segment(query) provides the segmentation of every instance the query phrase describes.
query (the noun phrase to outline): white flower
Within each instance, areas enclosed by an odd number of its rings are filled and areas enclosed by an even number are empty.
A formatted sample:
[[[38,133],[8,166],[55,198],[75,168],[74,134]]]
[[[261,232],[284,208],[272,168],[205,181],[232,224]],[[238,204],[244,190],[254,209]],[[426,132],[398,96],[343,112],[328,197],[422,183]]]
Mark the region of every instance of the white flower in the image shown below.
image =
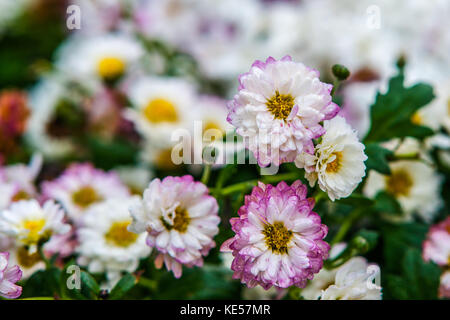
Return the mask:
[[[15,238],[24,245],[29,246],[29,254],[35,253],[38,243],[47,241],[52,234],[63,234],[69,232],[70,226],[64,223],[64,212],[58,204],[51,200],[45,202],[42,207],[36,200],[21,200],[11,205],[9,209],[5,210],[0,213],[0,232]]]
[[[441,178],[433,169],[423,162],[415,160],[402,160],[389,163],[391,175],[383,175],[375,171],[370,171],[363,190],[365,195],[372,198],[380,191],[386,191],[397,199],[405,215],[400,220],[411,220],[413,214],[417,213],[420,217],[426,221],[431,221],[434,215],[442,205],[442,201],[439,195],[440,193]]]
[[[94,79],[108,81],[113,81],[120,78],[129,72],[143,55],[144,50],[138,41],[130,35],[122,34],[112,34],[89,37],[72,37],[61,49],[59,59],[57,63],[58,68],[64,73],[69,75],[75,79],[84,82]]]
[[[324,126],[326,133],[322,136],[322,140],[316,147],[314,156],[304,153],[298,156],[295,162],[298,167],[305,168],[306,173],[305,175],[312,187],[317,181],[322,191],[327,192],[331,200],[349,196],[362,180],[365,174],[365,167],[364,162],[367,158],[364,152],[365,146],[359,142],[356,132],[346,123],[344,118],[338,116],[333,119],[324,122]]]
[[[42,194],[44,198],[54,199],[60,202],[65,208],[69,217],[73,219],[77,225],[84,212],[93,204],[111,198],[129,197],[129,192],[126,186],[120,180],[116,173],[112,172],[105,172],[95,168],[90,164],[81,164],[75,163],[66,169],[60,177],[52,181],[45,181],[42,185]]]
[[[313,153],[314,148],[313,140],[323,135],[326,130],[319,124],[324,120],[332,119],[337,113],[340,108],[332,102],[330,93],[333,86],[320,81],[318,72],[300,63],[293,62],[289,55],[279,60],[269,57],[266,62],[256,61],[252,66],[249,72],[241,75],[239,79],[240,84],[239,91],[229,105],[228,121],[236,128],[236,132],[242,136],[248,147],[256,157],[260,166],[266,166],[272,163],[277,166],[281,163],[294,161],[297,155],[302,152]]]
[[[30,96],[31,116],[27,127],[26,138],[33,147],[43,153],[43,155],[49,158],[60,158],[66,156],[74,151],[75,146],[69,136],[64,134],[59,134],[52,130],[52,125],[59,107],[63,104],[73,100],[73,97],[69,95],[65,86],[67,81],[58,75],[53,74],[46,77],[32,90]]]
[[[322,268],[317,275],[315,275],[313,279],[309,281],[306,287],[301,291],[301,295],[304,299],[309,300],[315,300],[319,299],[322,294],[323,290],[327,289],[330,285],[334,284],[335,280],[336,274],[339,268],[329,269]],[[347,243],[337,243],[330,249],[329,254],[329,259],[333,259],[340,255],[344,251],[347,246]]]
[[[146,244],[145,239],[145,234],[138,235],[127,230],[132,220],[129,211],[130,205],[139,198],[137,197],[132,197],[128,198],[122,198],[110,199],[92,206],[87,211],[83,217],[83,227],[78,230],[80,246],[76,249],[79,254],[78,262],[83,265],[87,265],[89,271],[95,273],[106,272],[111,288],[118,279],[119,281],[122,271],[134,272],[138,266],[140,259],[146,257],[150,254],[151,250]]]
[[[176,278],[180,278],[182,271],[182,264],[190,267],[203,265],[203,256],[207,255],[210,249],[215,246],[214,237],[219,231],[218,226],[220,219],[218,215],[218,207],[216,199],[209,195],[207,187],[202,183],[194,181],[192,176],[187,175],[180,177],[167,177],[162,180],[154,179],[144,193],[143,199],[135,203],[130,209],[133,220],[130,230],[137,233],[147,232],[147,243],[150,247],[154,247],[160,252],[155,261],[156,268],[161,268],[164,262],[168,270],[172,270]]]
[[[139,166],[134,167],[132,166],[122,166],[120,167],[116,167],[114,170],[118,175],[120,179],[129,189],[131,194],[142,194],[145,189],[154,176],[153,172],[147,168]]]
[[[334,281],[334,284],[330,285],[326,290],[322,291],[321,300],[381,300],[381,287],[373,281],[377,279],[378,266],[368,264],[366,260],[362,257],[354,257],[348,261],[337,270]]]
[[[125,111],[125,116],[136,124],[137,129],[142,135],[153,143],[162,146],[166,146],[171,140],[171,136],[173,131],[180,128],[191,130],[192,124],[191,110],[195,106],[196,100],[196,95],[195,90],[190,83],[182,79],[148,77],[138,78],[135,83],[130,86],[129,97],[134,107]]]

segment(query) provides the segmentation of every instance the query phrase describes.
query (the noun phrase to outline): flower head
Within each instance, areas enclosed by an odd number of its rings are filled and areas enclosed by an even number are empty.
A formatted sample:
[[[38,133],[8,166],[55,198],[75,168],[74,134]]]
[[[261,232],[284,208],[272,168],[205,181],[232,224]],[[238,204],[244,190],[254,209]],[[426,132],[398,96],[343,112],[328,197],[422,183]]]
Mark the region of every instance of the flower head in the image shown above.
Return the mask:
[[[378,270],[377,266],[373,265],[373,272],[369,268],[370,266],[364,257],[354,257],[337,269],[333,283],[326,290],[322,291],[321,300],[381,300],[381,287],[372,282],[372,278],[375,274],[374,272]]]
[[[110,199],[94,205],[89,208],[83,217],[83,225],[78,231],[80,245],[77,250],[80,255],[78,261],[81,265],[87,265],[90,272],[106,272],[111,286],[119,279],[122,271],[134,272],[138,266],[139,259],[148,256],[152,250],[146,245],[145,234],[138,235],[127,230],[132,220],[128,210],[130,205],[135,201],[137,197],[132,198]]]
[[[123,34],[115,33],[117,34],[111,34],[88,37],[76,37],[65,44],[61,51],[61,57],[57,64],[63,72],[70,74],[79,80],[89,80],[92,78],[107,81],[113,81],[119,79],[128,72],[143,54],[144,50],[138,41],[133,37]]]
[[[17,298],[21,295],[22,291],[22,287],[15,284],[17,282],[22,278],[22,273],[20,269],[17,265],[12,267],[8,266],[9,262],[9,252],[0,252],[0,296],[9,299],[13,299]]]
[[[234,258],[231,268],[234,272],[234,278],[239,279],[249,287],[253,287],[259,284],[267,289],[273,286],[284,288],[294,285],[300,287],[304,287],[308,279],[312,279],[314,275],[322,268],[323,260],[327,258],[329,246],[323,239],[327,233],[327,227],[321,223],[319,215],[311,210],[315,201],[311,198],[306,198],[307,188],[299,180],[289,186],[284,182],[280,182],[277,186],[267,185],[260,183],[245,200],[245,204],[239,210],[239,217],[230,220],[235,236],[224,243],[221,248],[222,251],[232,251]]]
[[[441,266],[450,266],[450,217],[447,217],[447,219],[437,224],[432,226],[429,231],[426,239],[423,244],[423,256],[424,260],[428,261],[432,261]]]
[[[159,269],[164,262],[167,268],[172,271],[177,278],[181,276],[183,264],[189,267],[203,265],[203,257],[208,254],[209,250],[215,246],[214,237],[218,232],[219,221],[217,200],[209,195],[207,187],[199,182],[195,182],[192,176],[187,175],[180,177],[167,177],[162,180],[154,179],[144,193],[142,200],[137,201],[130,209],[133,220],[130,230],[137,233],[147,232],[147,244],[151,247],[155,247],[159,252],[155,264]]]
[[[324,122],[324,127],[326,132],[322,137],[321,143],[316,146],[314,156],[304,152],[298,156],[295,162],[298,167],[305,168],[306,176],[312,187],[317,181],[322,191],[327,192],[331,200],[349,196],[362,180],[362,178],[365,174],[365,168],[364,161],[368,158],[364,153],[364,145],[358,141],[356,132],[347,124],[344,118],[338,116],[330,120]]]
[[[9,208],[0,213],[0,232],[15,238],[22,244],[29,247],[30,254],[36,252],[37,245],[48,241],[53,234],[63,234],[70,231],[70,226],[64,223],[64,212],[58,204],[51,200],[45,202],[42,207],[35,199],[31,200],[22,200],[12,204]]]
[[[318,71],[311,69],[300,63],[293,62],[291,57],[287,56],[279,60],[269,57],[266,62],[256,61],[252,66],[249,72],[242,74],[239,79],[239,92],[229,104],[229,111],[228,120],[236,129],[237,133],[243,136],[247,142],[247,146],[254,154],[261,166],[266,166],[272,163],[276,165],[285,162],[292,162],[298,154],[302,152],[313,153],[314,147],[312,140],[317,138],[324,134],[325,130],[319,123],[334,117],[340,109],[332,101],[330,93],[333,86],[320,82]]]
[[[399,202],[404,214],[401,219],[406,220],[411,219],[413,214],[417,213],[420,217],[426,221],[430,221],[439,208],[442,206],[442,201],[439,196],[441,181],[441,177],[429,165],[417,160],[400,160],[389,163],[391,175],[383,175],[371,170],[366,181],[363,192],[367,197],[375,197],[378,192],[384,191],[392,195]]]
[[[155,77],[143,77],[138,79],[130,86],[129,93],[129,97],[135,108],[126,110],[124,115],[135,124],[137,131],[145,137],[161,145],[166,145],[170,140],[172,132],[176,129],[181,128],[190,128],[192,120],[191,110],[196,104],[196,96],[195,91],[190,83],[182,79]]]
[[[95,168],[90,164],[72,164],[69,168],[65,170],[63,174],[54,181],[47,181],[42,184],[42,193],[45,198],[51,198],[61,202],[67,211],[70,218],[74,219],[76,223],[85,211],[93,204],[110,198],[123,197],[129,196],[129,192],[126,186],[122,184],[118,176],[113,172],[105,172]]]

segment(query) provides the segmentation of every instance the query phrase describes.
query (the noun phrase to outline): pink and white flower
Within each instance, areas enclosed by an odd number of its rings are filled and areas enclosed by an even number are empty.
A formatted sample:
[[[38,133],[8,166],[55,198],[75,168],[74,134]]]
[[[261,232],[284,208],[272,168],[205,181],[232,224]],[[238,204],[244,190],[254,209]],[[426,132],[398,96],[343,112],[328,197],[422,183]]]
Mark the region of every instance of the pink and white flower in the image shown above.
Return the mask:
[[[155,178],[144,192],[143,199],[139,199],[129,208],[134,222],[128,227],[130,231],[137,233],[147,232],[147,245],[155,248],[160,252],[155,261],[156,268],[161,268],[163,263],[173,272],[177,279],[182,275],[182,264],[190,267],[203,265],[203,256],[206,256],[211,248],[215,247],[214,237],[219,231],[218,226],[220,219],[218,215],[218,205],[216,200],[208,194],[207,186],[199,182],[195,182],[192,176],[186,175],[181,177],[167,177],[162,180]]]
[[[425,261],[432,261],[440,266],[448,269],[450,265],[450,217],[447,217],[447,219],[431,227],[429,231],[426,239],[423,244],[423,257]],[[439,297],[450,298],[450,271],[448,270],[442,273],[441,278],[439,292]]]
[[[239,210],[239,217],[230,220],[235,236],[222,244],[221,251],[232,251],[234,258],[231,268],[234,272],[234,278],[239,279],[249,287],[253,287],[259,284],[266,290],[273,286],[284,288],[294,285],[298,287],[305,287],[307,281],[313,278],[315,273],[319,272],[323,264],[323,260],[328,257],[329,245],[323,240],[329,229],[322,224],[319,215],[312,211],[315,201],[311,198],[307,198],[307,188],[299,180],[289,186],[284,182],[280,182],[277,186],[267,185],[260,183],[245,199],[245,204]]]
[[[441,266],[448,266],[450,262],[450,217],[440,223],[435,225],[431,227],[429,231],[426,239],[423,244],[423,256],[424,260],[428,261],[432,261]]]
[[[15,284],[17,282],[21,279],[22,273],[20,269],[17,265],[15,266],[8,266],[9,262],[9,252],[0,252],[0,296],[9,299],[13,299],[17,298],[21,295],[22,291],[22,287]]]
[[[321,82],[319,78],[319,72],[304,65],[293,61],[290,56],[286,56],[279,60],[270,57],[264,62],[258,60],[254,62],[249,72],[242,74],[239,79],[239,92],[229,104],[229,111],[228,120],[236,129],[237,133],[244,137],[247,148],[253,152],[260,166],[266,166],[272,163],[276,165],[285,162],[292,162],[299,153],[304,152],[313,154],[314,150],[313,140],[323,135],[326,131],[319,123],[332,118],[338,113],[339,107],[332,100],[331,93],[332,85]]]
[[[113,172],[105,172],[95,168],[90,164],[74,164],[64,171],[62,175],[53,181],[47,181],[42,184],[42,193],[44,198],[49,198],[54,199],[62,203],[70,217],[77,223],[85,211],[93,204],[111,198],[117,198],[129,196],[128,188],[121,182],[117,174]]]

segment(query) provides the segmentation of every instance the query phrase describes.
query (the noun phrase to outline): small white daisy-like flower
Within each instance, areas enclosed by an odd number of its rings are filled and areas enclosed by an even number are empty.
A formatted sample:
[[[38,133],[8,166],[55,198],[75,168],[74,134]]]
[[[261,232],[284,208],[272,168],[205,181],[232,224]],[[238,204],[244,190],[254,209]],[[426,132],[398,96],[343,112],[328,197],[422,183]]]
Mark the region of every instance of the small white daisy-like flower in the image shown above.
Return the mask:
[[[45,198],[54,199],[62,203],[67,211],[69,217],[73,219],[78,224],[82,215],[89,207],[95,203],[111,198],[125,197],[129,196],[128,188],[122,183],[116,173],[112,172],[105,172],[95,168],[89,164],[73,164],[59,177],[52,181],[45,181],[42,185],[42,194]]]
[[[129,97],[135,108],[125,110],[125,116],[135,124],[138,131],[152,142],[164,146],[171,140],[171,135],[174,130],[181,128],[185,128],[191,130],[192,124],[191,117],[192,109],[195,105],[196,101],[196,92],[189,82],[181,79],[167,78],[144,77],[137,80],[134,84],[130,86]]]
[[[399,218],[402,220],[411,220],[414,213],[418,214],[424,221],[431,221],[434,215],[442,205],[442,200],[439,195],[440,194],[441,178],[431,167],[421,161],[415,160],[400,160],[389,163],[391,175],[383,175],[375,171],[371,170],[365,183],[363,192],[367,196],[372,198],[376,196],[378,192],[383,191],[387,192],[397,199],[405,215]]]
[[[75,145],[67,132],[62,132],[65,130],[58,130],[54,124],[57,117],[58,109],[72,105],[72,101],[74,97],[70,96],[65,86],[67,81],[58,75],[53,74],[44,78],[37,86],[32,89],[30,96],[31,115],[28,125],[26,135],[26,139],[35,149],[40,151],[46,158],[60,158],[71,154],[75,149]]]
[[[320,142],[316,147],[314,156],[304,152],[296,158],[295,164],[300,168],[305,168],[306,173],[305,175],[312,187],[318,181],[320,188],[327,193],[331,200],[349,196],[362,180],[365,174],[365,166],[364,162],[367,158],[364,152],[365,146],[359,142],[356,132],[346,122],[344,118],[338,116],[333,119],[324,122],[324,127],[326,131]]]
[[[334,278],[333,284],[323,291],[321,295],[321,300],[381,300],[382,296],[381,289],[378,284],[374,283],[377,276],[376,272],[380,272],[378,266],[374,264],[368,264],[366,259],[362,257],[354,257],[338,268]]]
[[[77,80],[92,79],[97,79],[105,81],[113,81],[120,78],[130,71],[137,62],[144,54],[144,50],[138,41],[133,36],[122,34],[108,34],[91,37],[72,37],[63,47],[60,53],[60,58],[56,65],[63,71],[67,73]]]
[[[139,198],[137,197],[129,197],[131,198],[112,199],[96,204],[89,208],[83,217],[83,226],[78,231],[79,240],[80,244],[76,251],[80,254],[78,261],[80,264],[88,266],[89,271],[94,273],[107,272],[108,286],[112,287],[120,279],[121,273],[125,271],[134,272],[139,265],[139,259],[146,257],[150,254],[151,249],[146,243],[146,238],[145,234],[138,234],[128,231],[128,227],[132,220],[129,211],[130,205]]]
[[[203,256],[207,255],[210,249],[215,246],[214,237],[219,231],[218,226],[220,219],[218,215],[218,205],[216,199],[209,195],[207,187],[199,182],[195,182],[192,176],[187,175],[182,177],[167,177],[162,180],[157,179],[153,180],[145,191],[142,200],[136,202],[130,209],[133,220],[130,230],[137,233],[147,232],[147,245],[155,248],[160,252],[155,261],[155,265],[160,268],[165,264],[168,270],[172,271],[178,279],[182,273],[182,264],[190,267],[203,265]]]
[[[114,170],[118,175],[120,179],[128,188],[131,194],[137,194],[141,195],[150,182],[154,176],[153,172],[147,168],[142,166],[121,166],[114,169]]]
[[[47,201],[42,207],[36,200],[22,200],[12,204],[9,208],[0,213],[0,232],[15,238],[21,243],[29,247],[29,254],[36,252],[38,244],[46,242],[54,234],[63,234],[70,231],[70,226],[64,223],[64,212],[60,206],[51,200]]]
[[[229,104],[229,111],[228,120],[236,129],[237,133],[243,136],[247,146],[254,154],[260,166],[266,166],[272,163],[277,166],[281,163],[294,161],[297,155],[302,152],[313,153],[314,147],[313,140],[323,135],[326,131],[319,122],[333,118],[339,110],[338,106],[332,102],[331,93],[332,85],[321,82],[319,78],[319,72],[293,60],[288,56],[279,60],[269,57],[266,62],[256,61],[252,66],[249,72],[242,74],[239,79],[239,92]]]

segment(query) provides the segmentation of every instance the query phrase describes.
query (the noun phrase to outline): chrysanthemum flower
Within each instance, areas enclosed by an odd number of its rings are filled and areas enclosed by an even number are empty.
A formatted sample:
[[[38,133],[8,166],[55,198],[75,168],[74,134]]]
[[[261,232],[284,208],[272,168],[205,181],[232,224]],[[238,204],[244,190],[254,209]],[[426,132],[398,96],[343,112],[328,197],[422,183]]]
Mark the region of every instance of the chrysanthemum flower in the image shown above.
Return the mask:
[[[448,271],[443,272],[440,279],[439,296],[443,298],[450,298],[450,270],[446,270]]]
[[[430,221],[439,208],[442,206],[442,200],[439,195],[440,194],[441,178],[430,166],[420,161],[414,160],[402,160],[389,163],[391,171],[391,175],[383,175],[371,170],[367,179],[363,191],[366,196],[373,198],[379,191],[384,191],[390,194],[398,200],[405,216],[399,217],[399,219],[406,220],[411,220],[413,213],[417,213],[420,217],[426,221]]]
[[[192,176],[187,175],[182,177],[167,177],[162,180],[154,179],[144,193],[142,200],[136,202],[130,209],[133,220],[130,230],[137,233],[147,232],[147,244],[151,247],[155,247],[159,252],[154,264],[160,268],[164,262],[168,270],[172,271],[177,279],[182,273],[182,265],[191,266],[202,266],[204,257],[208,254],[209,250],[215,246],[214,237],[219,231],[218,226],[219,222],[217,201],[209,195],[207,187],[199,182],[195,182]]]
[[[320,81],[318,71],[311,69],[300,63],[293,62],[288,55],[279,60],[269,57],[266,62],[256,61],[252,66],[249,72],[241,75],[239,79],[239,92],[229,104],[229,111],[228,120],[245,139],[248,147],[254,154],[261,166],[266,166],[272,163],[276,165],[285,162],[292,162],[298,154],[302,152],[313,153],[314,149],[313,140],[324,134],[326,130],[318,123],[333,118],[339,110],[338,106],[332,102],[331,92],[332,86]]]
[[[192,125],[192,109],[196,104],[196,95],[195,90],[189,82],[182,79],[147,77],[137,79],[134,83],[130,85],[129,93],[129,97],[134,107],[126,110],[124,115],[135,124],[137,131],[154,143],[164,146],[170,141],[172,132],[179,128],[186,128],[190,130]]]
[[[450,265],[450,216],[445,220],[431,227],[423,244],[423,257],[425,261],[432,261],[440,266],[448,269]],[[442,272],[439,294],[442,297],[450,298],[450,271]]]
[[[346,122],[344,118],[338,116],[330,120],[324,122],[324,127],[326,132],[322,137],[321,143],[316,146],[314,156],[304,152],[298,156],[295,162],[298,167],[305,168],[306,173],[305,175],[311,186],[314,186],[317,180],[320,187],[323,191],[327,192],[331,200],[349,196],[362,180],[365,174],[365,167],[364,162],[367,158],[364,152],[365,146],[359,142],[356,132]]]
[[[112,172],[105,172],[95,168],[90,164],[73,164],[67,169],[63,173],[60,177],[52,181],[47,181],[42,184],[42,194],[44,198],[49,198],[54,199],[62,203],[66,210],[70,218],[74,219],[75,223],[78,223],[81,216],[89,207],[95,203],[111,198],[125,197],[129,196],[129,192],[126,186],[122,184],[116,173]]]
[[[7,208],[12,202],[17,202],[17,201],[30,199],[38,195],[34,185],[34,181],[39,173],[42,165],[42,156],[38,155],[34,155],[29,165],[17,164],[8,166],[0,167],[0,211]]]
[[[112,199],[96,204],[89,208],[83,217],[83,226],[78,231],[80,245],[77,250],[79,254],[78,262],[82,265],[87,265],[89,271],[95,273],[106,272],[108,280],[108,286],[112,288],[120,278],[122,271],[134,272],[138,266],[139,259],[148,256],[152,250],[146,244],[146,238],[145,234],[138,235],[127,230],[132,221],[129,211],[129,206],[135,201],[137,197],[132,198]]]
[[[29,247],[29,254],[36,252],[38,244],[46,242],[54,234],[64,234],[70,230],[70,226],[64,223],[64,212],[58,204],[51,200],[45,202],[42,207],[35,199],[31,200],[22,200],[11,205],[9,209],[5,210],[0,213],[0,232],[15,238],[22,244]]]
[[[91,37],[75,37],[65,44],[60,52],[60,58],[56,65],[63,71],[80,80],[98,79],[106,81],[113,81],[118,79],[127,73],[144,53],[144,50],[139,42],[130,35],[118,34],[110,34]]]
[[[280,182],[277,186],[267,185],[260,183],[245,200],[245,204],[239,210],[239,217],[230,220],[235,236],[222,244],[221,251],[232,251],[234,258],[232,268],[235,279],[239,279],[249,287],[253,287],[259,284],[266,289],[274,286],[285,288],[292,286],[304,287],[308,279],[312,279],[314,275],[322,268],[323,262],[328,256],[329,245],[323,239],[326,235],[328,230],[326,226],[322,224],[319,215],[312,211],[314,200],[306,197],[308,189],[299,180],[289,186],[284,182]]]
[[[366,259],[362,257],[354,257],[338,268],[333,283],[326,290],[322,291],[321,300],[381,300],[382,295],[380,287],[372,281],[376,279],[377,265],[374,265],[373,271],[369,268],[371,265],[367,263]]]
[[[450,217],[447,217],[447,219],[437,224],[432,226],[429,231],[426,239],[423,244],[423,256],[424,260],[428,261],[432,261],[441,266],[450,266]]]
[[[17,282],[22,278],[22,272],[18,266],[8,266],[9,262],[9,252],[0,252],[0,296],[9,299],[13,299],[17,298],[21,295],[22,291],[22,287],[15,284]]]

